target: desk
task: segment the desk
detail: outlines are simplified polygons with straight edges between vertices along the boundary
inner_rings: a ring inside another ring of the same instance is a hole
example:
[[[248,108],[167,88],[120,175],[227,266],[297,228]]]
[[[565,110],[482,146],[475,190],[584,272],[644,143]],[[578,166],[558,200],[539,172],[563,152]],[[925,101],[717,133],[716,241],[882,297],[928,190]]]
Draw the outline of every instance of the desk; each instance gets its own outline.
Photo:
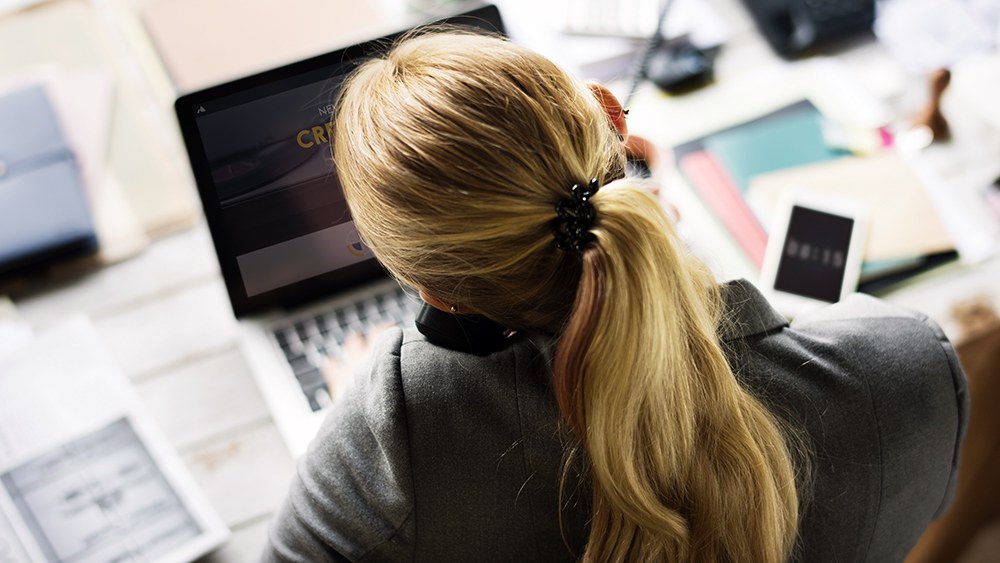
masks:
[[[39,331],[74,313],[88,315],[155,418],[179,452],[207,496],[234,534],[231,542],[204,560],[215,562],[242,562],[255,560],[265,540],[269,520],[284,497],[294,466],[237,346],[236,322],[231,313],[206,226],[200,220],[190,229],[156,240],[144,253],[130,260],[103,269],[72,283],[27,297],[16,303],[22,318]],[[640,93],[642,110],[633,112],[630,123],[634,131],[669,146],[674,132],[705,125],[712,112],[699,114],[697,108],[725,102],[726,84],[768,68],[779,73],[782,66],[758,36],[738,0],[711,0],[730,29],[731,37],[718,63],[719,85],[690,97],[658,104],[659,94],[647,86]],[[977,268],[954,269],[888,296],[890,300],[927,311],[954,336],[959,334],[957,325],[949,321],[948,302],[952,297],[986,291],[996,298],[1000,264],[995,261]],[[713,264],[723,277],[756,277],[746,260],[710,226],[714,222],[693,194],[668,177],[667,191],[684,215],[698,244],[711,250]],[[876,82],[887,57],[877,46],[867,41],[836,57]],[[773,75],[763,74],[757,80],[770,80]]]

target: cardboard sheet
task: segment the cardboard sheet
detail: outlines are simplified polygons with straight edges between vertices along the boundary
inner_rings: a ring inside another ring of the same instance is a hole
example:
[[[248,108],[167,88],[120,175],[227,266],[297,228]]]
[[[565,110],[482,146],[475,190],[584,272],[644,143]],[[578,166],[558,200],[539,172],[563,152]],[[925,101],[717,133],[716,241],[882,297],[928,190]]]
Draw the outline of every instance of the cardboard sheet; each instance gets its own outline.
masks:
[[[377,2],[344,0],[297,0],[278,2],[267,0],[159,0],[148,4],[142,12],[143,21],[160,54],[178,92],[185,93],[269,68],[326,52],[392,31]]]
[[[770,222],[773,209],[783,195],[800,191],[815,192],[856,200],[868,206],[871,211],[868,242],[865,253],[865,261],[877,261],[907,258],[946,251],[954,248],[954,244],[924,188],[905,162],[892,150],[867,157],[846,157],[832,161],[789,169],[759,176],[753,179],[747,196],[751,206],[766,227]]]

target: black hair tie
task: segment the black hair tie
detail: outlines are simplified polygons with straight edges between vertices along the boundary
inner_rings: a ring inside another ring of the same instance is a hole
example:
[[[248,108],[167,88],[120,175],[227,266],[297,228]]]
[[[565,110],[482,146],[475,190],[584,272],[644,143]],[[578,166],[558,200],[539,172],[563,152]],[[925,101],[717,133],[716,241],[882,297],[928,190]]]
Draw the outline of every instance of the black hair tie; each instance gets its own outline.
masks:
[[[556,247],[564,251],[572,249],[582,254],[587,244],[595,238],[590,231],[595,218],[595,213],[589,199],[595,195],[599,187],[598,179],[594,178],[586,186],[579,184],[574,184],[571,189],[572,197],[559,199],[555,206],[557,217],[551,221]]]

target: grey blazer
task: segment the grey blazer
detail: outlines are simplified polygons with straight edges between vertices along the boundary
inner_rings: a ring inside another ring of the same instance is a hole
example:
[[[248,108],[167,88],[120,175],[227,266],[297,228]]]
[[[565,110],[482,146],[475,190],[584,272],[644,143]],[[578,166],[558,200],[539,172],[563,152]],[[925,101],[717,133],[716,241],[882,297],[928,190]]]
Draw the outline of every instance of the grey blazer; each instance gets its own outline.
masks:
[[[570,489],[565,516],[567,538],[560,535],[558,486],[565,433],[549,390],[548,341],[521,336],[507,349],[484,358],[437,348],[415,331],[405,329],[382,338],[372,367],[334,407],[301,463],[283,507],[273,521],[263,561],[572,561],[585,541],[589,491],[584,483]],[[966,382],[953,349],[939,328],[924,316],[860,295],[787,323],[748,282],[742,281],[725,285],[727,307],[734,322],[721,335],[736,376],[773,411],[803,430],[810,449],[813,481],[801,495],[805,501],[795,559],[810,562],[901,562],[928,523],[947,506],[953,493],[959,447],[968,414]]]

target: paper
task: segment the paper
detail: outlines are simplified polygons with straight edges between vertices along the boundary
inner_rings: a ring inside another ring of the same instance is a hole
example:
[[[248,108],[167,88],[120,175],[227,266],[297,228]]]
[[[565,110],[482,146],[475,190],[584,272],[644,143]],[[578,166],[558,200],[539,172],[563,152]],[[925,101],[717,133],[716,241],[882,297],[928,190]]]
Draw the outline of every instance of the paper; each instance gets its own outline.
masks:
[[[747,205],[742,194],[726,170],[712,154],[706,151],[698,151],[683,155],[678,162],[681,170],[733,238],[740,246],[754,265],[759,268],[762,266],[766,250],[767,236]]]
[[[869,235],[864,257],[865,261],[880,261],[910,258],[954,249],[954,243],[925,189],[909,166],[892,150],[868,157],[847,157],[833,161],[789,169],[759,176],[753,179],[747,196],[748,202],[765,227],[770,224],[773,210],[783,196],[801,192],[811,192],[836,196],[860,202],[870,209]]]
[[[877,36],[909,71],[918,74],[927,74],[941,68],[948,68],[969,55],[991,51],[997,48],[1000,37],[1000,4],[992,0],[883,0],[879,5],[878,16],[873,27]]]
[[[393,31],[375,2],[357,2],[349,0],[299,0],[278,3],[267,0],[159,0],[148,4],[143,11],[143,20],[178,91],[187,92],[277,66],[320,54]]]
[[[203,532],[153,459],[128,419],[122,418],[104,427],[59,446],[0,475],[0,485],[11,498],[15,509],[48,561],[93,562],[139,560],[156,560]]]
[[[141,224],[129,205],[117,178],[108,168],[107,161],[114,97],[111,77],[106,71],[80,70],[59,72],[49,71],[45,77],[45,84],[61,122],[69,143],[78,156],[91,200],[91,210],[100,241],[99,258],[104,263],[115,262],[136,254],[148,244],[149,240]]]
[[[44,0],[0,0],[0,17],[7,13],[16,11],[39,3]],[[4,551],[0,550],[0,555],[2,555]],[[1,563],[4,559],[0,559]]]
[[[830,148],[825,144],[822,129],[822,116],[809,104],[803,103],[750,122],[705,137],[702,143],[707,150],[716,156],[732,177],[737,187],[743,192],[747,190],[753,177],[763,173],[834,159],[848,154],[846,150]]]
[[[124,376],[117,370],[89,322],[79,318],[42,335],[0,364],[0,544],[14,545],[32,561],[68,561],[92,563],[135,560],[173,562],[188,561],[218,546],[229,533],[201,496],[177,456],[150,421]]]
[[[2,511],[0,511],[0,562],[7,563],[30,563],[31,561],[25,551],[11,523]],[[1,448],[3,443],[0,443]]]
[[[1000,106],[997,102],[1000,98],[1000,52],[967,57],[952,68],[952,78],[950,86],[950,95],[959,100],[961,104],[976,113],[996,131],[1000,133]]]
[[[106,166],[107,152],[113,105],[113,95],[111,77],[105,72],[96,69],[59,71],[51,68],[40,77],[59,120],[68,143],[76,155],[89,189],[95,189],[103,179]]]
[[[33,340],[34,336],[33,330],[25,324],[19,321],[16,307],[8,297],[0,295],[0,365],[8,358]],[[0,457],[2,457],[5,446],[0,440]]]
[[[0,318],[0,363],[1,363],[33,339],[33,333],[30,328],[23,324],[9,319]],[[4,443],[0,437],[0,458],[3,458],[4,447]]]

